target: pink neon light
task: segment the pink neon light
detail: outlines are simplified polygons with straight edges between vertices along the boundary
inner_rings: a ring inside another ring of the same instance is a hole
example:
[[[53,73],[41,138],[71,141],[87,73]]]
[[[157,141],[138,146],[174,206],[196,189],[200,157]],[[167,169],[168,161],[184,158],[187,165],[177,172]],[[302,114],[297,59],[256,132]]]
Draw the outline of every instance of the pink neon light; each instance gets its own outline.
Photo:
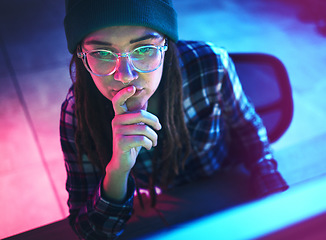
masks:
[[[150,195],[149,191],[148,189],[144,189],[140,188],[139,190],[140,194],[145,194],[148,198]],[[159,187],[155,187],[155,191],[157,195],[159,195],[163,192],[162,191]],[[137,196],[137,191],[135,191],[134,195]]]

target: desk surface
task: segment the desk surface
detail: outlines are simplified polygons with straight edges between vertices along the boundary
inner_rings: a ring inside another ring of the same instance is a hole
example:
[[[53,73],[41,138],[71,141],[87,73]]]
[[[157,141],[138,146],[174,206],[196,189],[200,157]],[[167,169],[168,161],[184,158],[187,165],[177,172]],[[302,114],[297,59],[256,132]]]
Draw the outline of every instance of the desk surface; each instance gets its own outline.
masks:
[[[172,226],[194,219],[196,219],[252,200],[253,196],[249,194],[250,190],[249,177],[247,173],[240,168],[237,168],[216,174],[210,178],[203,179],[192,183],[183,185],[172,189],[165,193],[158,195],[156,209],[151,208],[146,202],[150,200],[143,196],[144,205],[147,206],[144,210],[141,208],[137,196],[134,200],[134,212],[131,218],[127,223],[124,233],[120,237],[121,240],[134,239],[167,228],[167,225]],[[75,233],[71,230],[67,220],[63,220],[52,224],[14,236],[9,240],[17,240],[22,239],[27,240],[31,239],[36,240],[40,239],[45,240],[59,239],[63,240],[67,239],[71,240]],[[199,203],[205,203],[195,208]],[[164,215],[164,219],[160,216]]]
[[[242,196],[241,200],[234,201],[227,206],[227,201],[218,201],[218,196],[208,190],[214,185],[218,185],[215,178],[178,189],[173,194],[160,196],[159,206],[166,218],[172,225],[168,228],[164,225],[159,217],[150,215],[150,212],[136,213],[127,225],[125,233],[118,239],[153,239],[157,240],[190,239],[259,239],[263,240],[276,239],[301,239],[302,235],[310,239],[326,239],[326,203],[325,199],[326,195],[326,177],[296,186],[283,193],[274,195],[260,200],[250,202],[250,198]],[[5,240],[66,240],[73,240],[78,239],[70,227],[67,219],[59,221],[9,238]],[[199,210],[194,209],[189,201],[189,196],[193,196],[195,201],[201,200],[203,201],[207,198],[207,194],[214,197],[214,204]],[[206,192],[206,196],[197,196],[189,189],[196,189],[197,194]],[[172,203],[175,208],[169,211],[163,208]],[[224,181],[222,189],[226,190]],[[179,196],[185,196],[184,200]]]
[[[202,239],[205,232],[204,239],[262,239],[311,239],[315,240],[322,239],[326,239],[326,176],[306,183],[298,185],[285,192],[278,194],[253,202],[232,208],[179,226],[171,230],[166,230],[146,238],[147,240]]]

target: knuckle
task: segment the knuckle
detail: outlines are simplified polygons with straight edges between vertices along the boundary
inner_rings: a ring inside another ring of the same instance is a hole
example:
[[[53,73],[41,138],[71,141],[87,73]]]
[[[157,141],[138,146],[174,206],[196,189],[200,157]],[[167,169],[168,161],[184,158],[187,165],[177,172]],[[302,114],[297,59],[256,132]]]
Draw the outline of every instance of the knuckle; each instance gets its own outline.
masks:
[[[143,110],[140,110],[139,112],[139,116],[143,118],[145,118],[147,114],[147,111]]]
[[[141,145],[145,147],[148,146],[148,141],[147,137],[143,136],[139,136],[139,143],[141,143]]]
[[[140,127],[142,131],[146,132],[150,131],[150,127],[146,125],[141,125],[138,127]]]
[[[112,119],[111,124],[113,126],[114,126],[118,125],[119,121],[119,117],[117,115]]]
[[[138,141],[142,143],[145,143],[146,141],[146,137],[144,136],[138,136]]]
[[[144,136],[142,138],[142,143],[145,148],[149,149],[155,144],[155,140],[154,142],[150,139]]]

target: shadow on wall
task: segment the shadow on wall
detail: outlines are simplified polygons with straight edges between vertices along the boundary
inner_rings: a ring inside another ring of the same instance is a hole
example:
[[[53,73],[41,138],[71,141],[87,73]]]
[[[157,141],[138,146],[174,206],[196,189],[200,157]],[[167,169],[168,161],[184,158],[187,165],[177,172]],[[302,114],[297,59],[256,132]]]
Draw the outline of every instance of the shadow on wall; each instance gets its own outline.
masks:
[[[315,26],[318,33],[325,37],[326,37],[326,1],[324,0],[277,0],[275,1],[279,1],[282,3],[286,3],[298,9],[298,19],[303,22],[306,23],[313,23]],[[276,0],[271,0],[274,1]]]

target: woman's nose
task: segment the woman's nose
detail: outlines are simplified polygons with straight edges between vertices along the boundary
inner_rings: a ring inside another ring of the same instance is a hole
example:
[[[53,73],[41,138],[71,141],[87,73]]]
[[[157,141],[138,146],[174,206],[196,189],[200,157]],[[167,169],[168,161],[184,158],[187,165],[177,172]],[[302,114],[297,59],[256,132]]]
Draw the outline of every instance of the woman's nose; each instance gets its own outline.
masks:
[[[118,57],[117,63],[116,70],[114,74],[114,79],[118,81],[120,81],[124,83],[128,83],[138,78],[138,74],[137,73],[133,68],[130,62],[129,61],[128,57],[120,57],[119,59]]]

